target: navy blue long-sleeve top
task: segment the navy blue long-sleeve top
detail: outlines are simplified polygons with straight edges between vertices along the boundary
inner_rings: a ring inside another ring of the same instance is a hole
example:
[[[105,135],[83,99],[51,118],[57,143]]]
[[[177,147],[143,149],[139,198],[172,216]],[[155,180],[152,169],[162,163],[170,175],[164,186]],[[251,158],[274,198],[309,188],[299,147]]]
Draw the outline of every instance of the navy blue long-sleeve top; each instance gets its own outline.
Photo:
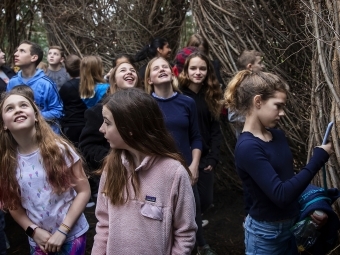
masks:
[[[253,202],[249,212],[250,216],[256,220],[261,221],[269,221],[269,222],[294,218],[299,214],[299,209],[298,198],[308,185],[318,171],[327,161],[329,157],[328,153],[321,148],[315,148],[313,152],[313,156],[307,165],[301,169],[299,173],[295,175],[293,169],[293,157],[286,138],[282,130],[275,129],[269,129],[273,137],[272,141],[266,142],[260,139],[249,132],[242,133],[238,139],[235,151],[235,160],[237,172],[247,188]]]
[[[195,102],[192,98],[183,95],[179,93],[175,96],[165,99],[154,97],[157,101],[160,108],[163,113],[164,119],[167,129],[173,137],[177,145],[177,148],[184,158],[188,166],[192,163],[192,150],[197,149],[202,150],[202,142],[199,129],[198,122],[197,112]]]

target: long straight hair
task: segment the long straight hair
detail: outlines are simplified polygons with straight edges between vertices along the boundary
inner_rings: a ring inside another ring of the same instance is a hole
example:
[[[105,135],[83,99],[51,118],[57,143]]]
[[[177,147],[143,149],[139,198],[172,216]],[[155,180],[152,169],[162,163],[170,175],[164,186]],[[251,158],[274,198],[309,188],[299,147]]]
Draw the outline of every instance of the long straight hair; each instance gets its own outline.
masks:
[[[163,119],[163,115],[156,101],[151,96],[139,89],[135,88],[122,89],[109,96],[104,100],[103,104],[112,114],[115,124],[120,135],[126,144],[130,147],[148,156],[156,156],[172,158],[180,162],[185,167],[188,172],[189,176],[191,176],[190,172],[183,158],[178,152],[175,142],[170,134],[167,130]],[[105,159],[102,171],[107,172],[107,178],[104,186],[103,193],[110,198],[112,205],[124,204],[130,196],[127,186],[130,173],[132,175],[131,180],[135,195],[138,196],[139,190],[139,184],[138,171],[128,172],[123,165],[121,157],[123,152],[133,168],[138,167],[133,164],[132,154],[128,150],[120,149],[111,149],[110,153]]]
[[[94,96],[95,92],[95,87],[97,83],[105,83],[105,81],[103,77],[103,68],[102,59],[98,56],[86,56],[81,60],[80,65],[80,84],[79,89],[80,97],[84,99],[87,98],[91,98]]]
[[[70,148],[76,151],[70,143],[65,140],[60,136],[56,135],[42,116],[38,108],[30,97],[19,91],[14,90],[3,94],[1,98],[0,107],[0,177],[0,203],[4,209],[16,209],[19,204],[21,204],[19,185],[16,176],[16,171],[18,167],[17,157],[19,152],[17,150],[18,144],[8,129],[4,130],[4,123],[2,114],[5,100],[13,95],[20,95],[29,101],[35,112],[37,121],[35,125],[36,131],[36,139],[42,159],[44,168],[46,172],[48,182],[55,193],[60,194],[68,190],[72,185],[72,179],[76,175],[68,168],[65,156],[71,164],[75,163],[71,153]]]

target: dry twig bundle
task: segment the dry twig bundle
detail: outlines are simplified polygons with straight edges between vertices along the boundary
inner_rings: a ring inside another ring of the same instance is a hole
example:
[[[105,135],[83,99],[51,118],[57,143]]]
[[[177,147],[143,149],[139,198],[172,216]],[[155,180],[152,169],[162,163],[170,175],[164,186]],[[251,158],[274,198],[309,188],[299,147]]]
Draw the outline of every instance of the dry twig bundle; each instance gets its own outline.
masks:
[[[334,121],[335,124],[332,130],[332,135],[331,139],[333,143],[335,153],[330,159],[327,165],[327,183],[328,187],[335,187],[339,188],[340,178],[339,180],[340,168],[340,151],[339,138],[340,128],[338,124],[340,120],[340,72],[340,64],[339,60],[340,52],[340,21],[340,2],[337,0],[321,1],[312,0],[308,1],[301,1],[305,11],[306,23],[306,38],[310,39],[313,51],[312,61],[311,92],[311,116],[308,151],[311,153],[314,146],[319,145],[322,141],[323,135],[329,121]],[[318,185],[323,186],[323,179],[321,171],[315,180]],[[337,212],[340,212],[339,201],[336,205]]]
[[[305,164],[307,157],[307,143],[309,131],[310,103],[310,92],[312,84],[310,83],[311,71],[311,49],[305,37],[304,25],[305,20],[299,4],[291,0],[287,1],[239,0],[192,0],[193,13],[200,32],[208,41],[213,55],[221,61],[224,71],[225,78],[229,78],[237,72],[236,61],[239,54],[245,49],[254,49],[265,54],[265,64],[268,69],[282,76],[290,86],[291,92],[289,99],[286,118],[281,125],[290,141],[291,147],[293,151],[296,169]],[[234,182],[235,177],[234,164],[223,165],[224,180]],[[233,158],[234,143],[229,144],[229,139],[226,143],[227,148],[225,157]]]
[[[165,37],[175,52],[178,47],[181,27],[189,4],[184,0],[141,1],[143,0],[126,1],[104,0],[72,0],[68,1],[46,0],[40,2],[40,6],[48,33],[48,37],[50,44],[60,45],[65,48],[67,53],[75,53],[81,55],[97,54],[101,56],[106,66],[111,66],[112,58],[118,53],[127,53],[133,55],[145,45],[149,43],[150,38],[159,37]]]

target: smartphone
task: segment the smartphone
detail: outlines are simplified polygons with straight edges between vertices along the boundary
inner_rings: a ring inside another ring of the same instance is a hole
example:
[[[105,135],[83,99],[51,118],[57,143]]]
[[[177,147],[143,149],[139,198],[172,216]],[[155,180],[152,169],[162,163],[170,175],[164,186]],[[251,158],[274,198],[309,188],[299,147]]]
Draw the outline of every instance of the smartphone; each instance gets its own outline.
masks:
[[[330,134],[331,128],[332,130],[333,122],[330,122],[327,127],[323,140],[322,145],[325,145],[327,142],[328,138]]]

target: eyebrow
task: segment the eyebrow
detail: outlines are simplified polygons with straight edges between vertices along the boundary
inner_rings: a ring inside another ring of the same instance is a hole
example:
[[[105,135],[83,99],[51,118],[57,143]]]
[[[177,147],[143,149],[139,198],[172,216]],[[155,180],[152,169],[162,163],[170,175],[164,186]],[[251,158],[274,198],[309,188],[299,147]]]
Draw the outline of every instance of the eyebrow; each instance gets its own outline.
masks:
[[[10,103],[5,106],[3,107],[5,108],[9,106],[11,106],[15,104],[16,103]],[[27,101],[18,101],[18,104],[25,103],[30,103]]]

